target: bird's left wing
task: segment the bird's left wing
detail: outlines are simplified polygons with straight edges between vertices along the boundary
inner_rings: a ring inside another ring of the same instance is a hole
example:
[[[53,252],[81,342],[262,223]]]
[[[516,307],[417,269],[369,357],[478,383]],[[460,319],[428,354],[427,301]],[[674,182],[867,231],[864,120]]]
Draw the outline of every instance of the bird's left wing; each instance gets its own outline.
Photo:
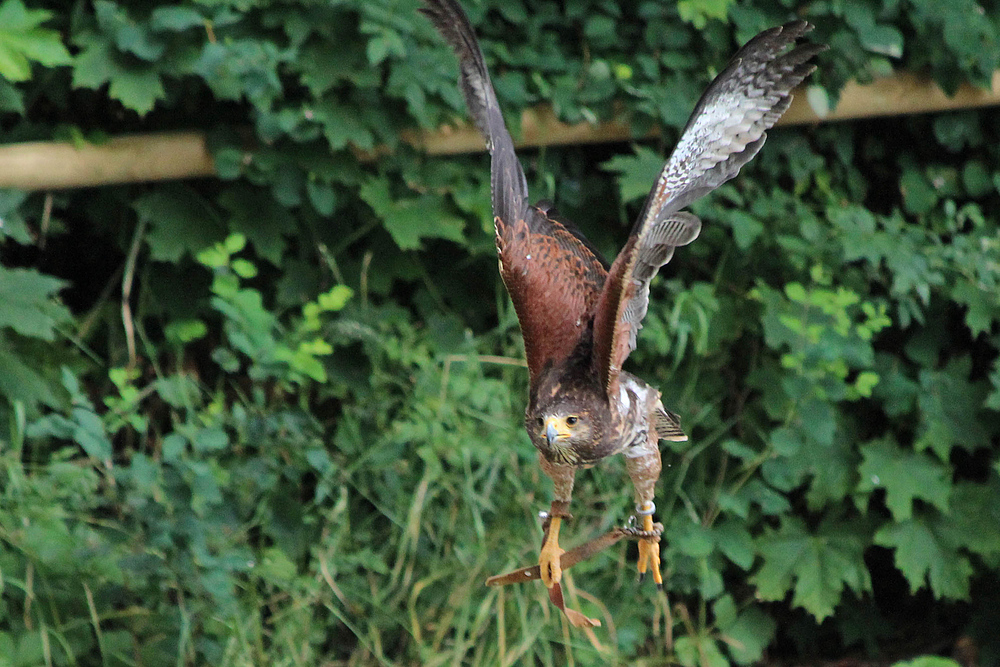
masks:
[[[826,46],[807,43],[785,50],[813,27],[800,19],[761,33],[740,49],[723,71],[712,82],[696,106],[674,150],[651,191],[627,243],[611,267],[598,302],[594,328],[594,363],[610,396],[615,395],[622,364],[635,347],[637,331],[647,310],[650,279],[672,257],[674,249],[695,240],[701,228],[697,217],[679,210],[732,178],[758,152],[766,137],[765,133],[780,117],[791,103],[791,90],[816,68],[809,61]]]

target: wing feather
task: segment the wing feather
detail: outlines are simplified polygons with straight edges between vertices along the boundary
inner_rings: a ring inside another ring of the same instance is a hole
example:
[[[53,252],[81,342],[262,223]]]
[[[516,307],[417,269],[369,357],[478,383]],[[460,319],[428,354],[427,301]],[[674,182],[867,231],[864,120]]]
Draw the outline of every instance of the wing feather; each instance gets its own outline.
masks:
[[[625,247],[612,265],[597,306],[594,328],[594,363],[608,393],[614,396],[622,364],[635,347],[637,334],[647,310],[650,279],[671,259],[674,249],[695,240],[701,228],[697,217],[679,210],[732,178],[762,148],[767,132],[790,105],[792,89],[816,68],[809,61],[826,46],[808,43],[791,47],[813,27],[801,19],[763,32],[746,44],[709,86],[695,108],[675,148],[650,193]]]

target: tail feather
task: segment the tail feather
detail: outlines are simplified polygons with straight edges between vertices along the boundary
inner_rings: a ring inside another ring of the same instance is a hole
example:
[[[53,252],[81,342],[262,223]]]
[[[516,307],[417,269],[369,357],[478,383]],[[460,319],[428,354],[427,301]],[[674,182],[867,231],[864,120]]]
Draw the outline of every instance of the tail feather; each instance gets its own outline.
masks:
[[[686,442],[688,437],[682,429],[680,423],[680,419],[678,415],[660,406],[657,410],[654,425],[659,439],[676,442]]]

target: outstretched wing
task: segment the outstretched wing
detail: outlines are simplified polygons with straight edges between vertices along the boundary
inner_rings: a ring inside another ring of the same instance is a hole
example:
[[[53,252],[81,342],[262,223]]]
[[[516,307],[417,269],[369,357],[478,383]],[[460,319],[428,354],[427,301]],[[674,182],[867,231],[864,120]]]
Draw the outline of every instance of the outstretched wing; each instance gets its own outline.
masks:
[[[647,309],[650,280],[671,257],[675,248],[694,241],[701,228],[697,217],[679,210],[734,177],[764,144],[766,132],[780,117],[791,103],[790,91],[816,68],[809,61],[826,46],[806,43],[784,51],[813,27],[806,21],[794,21],[758,34],[739,51],[703,94],[650,194],[625,247],[613,263],[599,301],[595,322],[595,364],[609,393],[615,393],[622,364],[635,347],[638,329]]]
[[[419,10],[429,18],[458,56],[460,71],[459,85],[474,122],[486,140],[486,144],[492,158],[491,171],[492,201],[495,216],[506,222],[516,220],[525,214],[528,200],[526,179],[521,165],[515,154],[513,142],[502,117],[482,52],[466,14],[456,0],[425,0],[425,6]]]
[[[607,274],[607,265],[574,226],[559,218],[546,205],[529,206],[525,174],[515,154],[513,142],[503,120],[482,53],[469,20],[456,0],[426,0],[422,9],[457,54],[460,67],[460,86],[475,124],[484,136],[492,158],[491,169],[492,202],[501,275],[514,304],[521,328],[532,383],[547,364],[560,362],[570,356],[584,338]]]

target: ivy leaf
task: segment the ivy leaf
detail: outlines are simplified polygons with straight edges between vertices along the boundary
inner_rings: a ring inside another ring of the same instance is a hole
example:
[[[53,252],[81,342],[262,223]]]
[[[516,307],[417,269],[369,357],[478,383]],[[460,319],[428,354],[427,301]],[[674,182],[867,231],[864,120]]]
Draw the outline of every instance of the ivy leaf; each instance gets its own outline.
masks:
[[[860,481],[857,488],[861,493],[869,493],[883,487],[886,492],[886,504],[896,521],[900,522],[912,518],[913,500],[919,498],[928,501],[943,512],[947,512],[949,496],[951,492],[951,471],[943,464],[922,453],[904,450],[887,438],[870,443],[860,448],[864,459],[859,469]]]
[[[867,540],[861,525],[845,523],[821,525],[815,534],[810,533],[801,518],[787,516],[782,519],[780,529],[768,529],[757,541],[757,549],[764,563],[752,580],[762,600],[781,601],[789,591],[793,591],[792,604],[803,608],[820,621],[831,615],[840,598],[845,584],[858,594],[871,590],[870,578],[862,556]]]
[[[52,12],[44,10],[28,10],[21,0],[4,0],[0,7],[0,76],[10,81],[25,81],[31,78],[31,60],[50,67],[72,63],[72,58],[62,42],[59,32],[39,26],[53,16]]]
[[[973,569],[967,557],[959,553],[941,534],[940,526],[930,522],[924,517],[918,516],[903,522],[884,526],[874,536],[875,543],[895,550],[895,563],[909,583],[911,592],[915,592],[929,583],[935,598],[967,599],[969,595],[969,584]]]
[[[411,250],[420,248],[420,239],[430,237],[444,238],[456,241],[463,240],[464,221],[449,212],[442,196],[428,193],[417,197],[393,200],[390,195],[388,181],[384,178],[372,178],[362,185],[360,192],[362,198],[382,220],[385,227],[401,250]]]
[[[54,339],[56,325],[70,320],[70,313],[66,307],[54,301],[56,294],[67,285],[66,281],[40,273],[33,269],[9,269],[0,265],[0,328],[9,327],[22,335],[50,341]]]

